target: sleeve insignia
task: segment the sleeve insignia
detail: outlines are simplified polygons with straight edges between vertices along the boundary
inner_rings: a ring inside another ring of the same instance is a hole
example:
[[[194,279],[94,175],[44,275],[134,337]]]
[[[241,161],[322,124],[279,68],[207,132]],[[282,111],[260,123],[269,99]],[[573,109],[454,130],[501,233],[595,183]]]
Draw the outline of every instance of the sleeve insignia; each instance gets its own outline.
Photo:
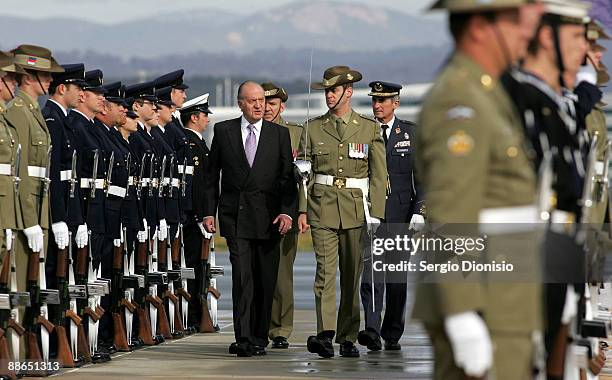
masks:
[[[475,114],[475,109],[465,106],[456,106],[446,111],[446,116],[448,120],[468,120],[474,118]]]
[[[450,153],[455,156],[465,156],[470,153],[474,146],[474,141],[472,137],[466,134],[463,130],[459,130],[454,134],[447,139],[447,147]]]

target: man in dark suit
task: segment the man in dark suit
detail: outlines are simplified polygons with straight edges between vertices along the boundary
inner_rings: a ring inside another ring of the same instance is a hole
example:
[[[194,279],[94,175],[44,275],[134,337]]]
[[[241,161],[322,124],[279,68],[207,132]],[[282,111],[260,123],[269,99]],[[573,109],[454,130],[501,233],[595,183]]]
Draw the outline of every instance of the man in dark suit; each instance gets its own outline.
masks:
[[[386,157],[388,174],[387,195],[384,223],[378,231],[376,235],[392,237],[406,233],[408,229],[419,230],[424,224],[424,209],[423,195],[419,188],[414,171],[414,139],[416,127],[413,123],[396,118],[394,112],[400,103],[400,91],[402,86],[391,83],[377,81],[370,83],[373,113],[381,128],[381,134],[386,145]],[[374,352],[382,349],[381,336],[385,341],[385,350],[400,350],[401,346],[398,342],[404,330],[405,309],[407,289],[407,272],[389,273],[373,271],[370,247],[365,243],[364,268],[360,292],[365,316],[365,329],[358,334],[358,342]],[[397,252],[387,252],[385,256],[375,259],[390,263],[394,263],[410,258]],[[381,315],[383,307],[383,296],[385,295],[386,307],[381,329]],[[372,287],[372,276],[375,282]]]
[[[208,232],[215,232],[214,216],[219,205],[219,219],[221,233],[227,240],[232,268],[232,291],[234,326],[236,340],[235,351],[239,356],[263,355],[268,341],[268,330],[274,289],[278,270],[280,237],[290,229],[296,206],[296,183],[293,177],[291,144],[288,129],[263,120],[265,105],[264,90],[258,83],[248,81],[240,85],[238,93],[238,103],[243,115],[239,118],[217,124],[209,158],[209,174],[205,180],[204,226]],[[221,171],[223,172],[220,195],[218,185]]]

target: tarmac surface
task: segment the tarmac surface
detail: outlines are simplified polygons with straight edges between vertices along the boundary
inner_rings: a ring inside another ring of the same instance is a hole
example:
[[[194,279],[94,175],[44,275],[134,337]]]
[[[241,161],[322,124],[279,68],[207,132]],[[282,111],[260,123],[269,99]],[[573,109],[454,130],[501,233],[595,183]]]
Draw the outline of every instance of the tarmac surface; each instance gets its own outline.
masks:
[[[361,352],[360,358],[343,358],[338,356],[339,346],[335,344],[336,358],[323,359],[306,351],[306,338],[316,332],[316,321],[312,288],[315,268],[315,262],[313,253],[299,253],[296,260],[294,277],[296,313],[293,333],[289,340],[291,345],[287,350],[268,349],[265,357],[239,358],[228,353],[228,347],[234,340],[231,313],[231,268],[227,254],[221,252],[217,257],[217,265],[224,265],[226,275],[219,279],[217,285],[222,294],[219,306],[219,320],[220,332],[213,334],[196,334],[174,341],[168,341],[160,345],[141,349],[130,353],[116,353],[110,362],[96,365],[89,365],[76,369],[63,370],[55,376],[67,379],[162,379],[189,379],[204,378],[223,379],[230,378],[253,379],[415,379],[430,379],[432,369],[432,354],[426,334],[418,324],[408,322],[401,342],[403,351],[386,352],[382,351],[369,353],[365,347],[358,346]],[[409,305],[413,293],[409,289]],[[410,304],[405,314],[410,316]]]

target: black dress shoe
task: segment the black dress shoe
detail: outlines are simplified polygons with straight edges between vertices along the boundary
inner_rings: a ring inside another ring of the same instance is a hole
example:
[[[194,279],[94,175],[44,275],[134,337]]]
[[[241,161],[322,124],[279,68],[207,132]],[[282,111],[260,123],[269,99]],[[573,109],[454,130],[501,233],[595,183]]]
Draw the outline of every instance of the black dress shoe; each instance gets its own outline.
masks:
[[[318,336],[310,336],[307,341],[307,348],[310,353],[315,353],[324,358],[330,358],[334,356],[334,349],[332,343],[331,338],[317,335]]]
[[[276,349],[288,349],[289,345],[287,338],[280,336],[276,336],[278,337],[273,338],[271,348]]]
[[[179,339],[184,337],[184,332],[182,331],[175,331],[171,333],[172,337],[172,339]]]
[[[359,351],[353,342],[347,341],[346,341],[341,344],[340,345],[340,356],[345,357],[359,357],[360,355]]]
[[[237,344],[238,343],[235,342],[231,343],[228,350],[230,355],[231,354],[233,355],[237,354]]]
[[[115,345],[111,343],[102,343],[100,344],[99,345],[99,349],[101,352],[105,352],[112,355],[113,354],[117,352],[117,349]]]
[[[358,342],[359,344],[367,347],[369,351],[379,351],[382,349],[382,345],[381,340],[379,334],[375,331],[368,329],[359,332],[358,337]]]
[[[385,344],[384,346],[386,351],[397,351],[401,350],[401,345],[397,342],[385,342]]]
[[[111,359],[110,354],[100,351],[98,351],[91,355],[92,361],[94,364],[103,363],[110,361]]]
[[[258,345],[253,345],[252,344],[251,349],[252,356],[261,356],[266,355],[265,347]]]
[[[252,347],[250,343],[246,342],[238,342],[236,345],[236,353],[238,357],[251,357],[252,355]]]
[[[161,335],[156,335],[154,338],[155,344],[157,345],[162,343],[165,342],[165,338]]]

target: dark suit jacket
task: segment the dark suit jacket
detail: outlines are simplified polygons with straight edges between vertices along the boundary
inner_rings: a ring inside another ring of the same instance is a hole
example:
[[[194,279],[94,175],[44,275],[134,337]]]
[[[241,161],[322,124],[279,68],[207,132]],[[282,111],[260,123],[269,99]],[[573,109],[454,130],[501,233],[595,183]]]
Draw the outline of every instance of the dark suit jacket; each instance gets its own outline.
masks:
[[[197,223],[202,221],[204,216],[203,212],[204,202],[204,197],[201,196],[205,186],[204,181],[208,173],[207,169],[209,153],[210,153],[205,140],[201,139],[198,135],[189,129],[185,129],[186,138],[190,147],[189,152],[194,163],[194,169],[192,187],[195,191],[193,191],[192,206],[191,210],[187,210],[186,214],[187,218],[187,223]]]
[[[172,172],[173,178],[177,178],[178,171],[178,167],[176,159],[176,155],[173,149],[166,140],[166,133],[157,127],[151,129],[151,134],[154,138],[153,143],[160,154],[160,166],[163,161],[163,157],[166,156],[166,166],[164,169],[164,177],[169,179],[170,173],[171,158],[174,157]],[[164,186],[164,197],[166,216],[165,218],[169,224],[178,224],[180,221],[180,214],[177,189],[172,187]],[[168,197],[168,192],[169,188],[172,196]]]
[[[79,179],[77,169],[77,183],[75,187],[74,197],[70,199],[70,181],[60,181],[60,172],[64,170],[71,170],[72,164],[72,157],[73,151],[77,150],[75,130],[72,126],[67,123],[67,118],[58,105],[48,100],[42,112],[51,136],[51,143],[53,147],[51,160],[50,173],[50,197],[51,217],[52,223],[64,221],[67,225],[72,227],[80,225],[84,222],[80,199],[81,195]]]
[[[216,124],[214,137],[209,158],[208,174],[205,178],[204,216],[214,215],[219,207],[219,225],[222,236],[233,238],[256,239],[270,239],[278,236],[278,225],[271,224],[280,213],[290,215],[296,222],[296,183],[293,177],[291,144],[288,130],[284,127],[263,121],[256,154],[252,169],[248,164],[242,140],[240,123],[241,117]],[[218,185],[221,171],[222,175],[220,195]]]
[[[386,150],[387,167],[391,191],[388,195],[385,210],[385,221],[391,223],[408,223],[414,213],[419,213],[424,200],[422,191],[416,179],[414,159],[415,155],[416,128],[415,124],[400,119],[396,117],[393,125],[390,129],[390,133]]]

